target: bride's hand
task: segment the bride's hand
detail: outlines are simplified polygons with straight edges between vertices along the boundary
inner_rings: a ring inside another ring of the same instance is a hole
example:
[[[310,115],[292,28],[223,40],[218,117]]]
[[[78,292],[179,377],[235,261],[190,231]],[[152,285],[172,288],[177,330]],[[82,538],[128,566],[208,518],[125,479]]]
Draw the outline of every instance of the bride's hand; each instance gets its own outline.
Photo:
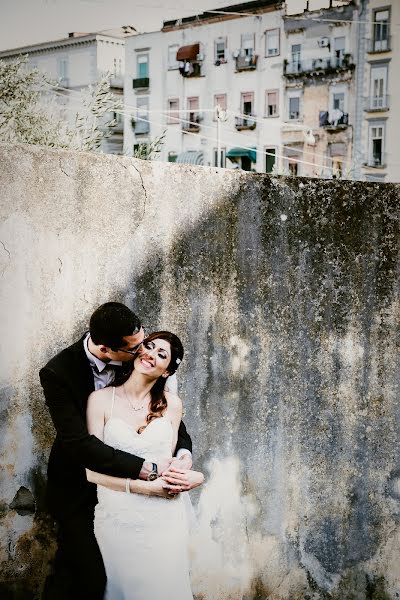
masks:
[[[178,495],[182,491],[182,487],[165,482],[161,476],[152,482],[148,482],[147,488],[149,495],[153,495],[170,499]]]
[[[187,491],[192,489],[202,484],[204,480],[204,475],[200,472],[192,470],[181,469],[171,466],[168,470],[163,473],[162,479],[169,484],[176,486],[180,486],[182,491]]]

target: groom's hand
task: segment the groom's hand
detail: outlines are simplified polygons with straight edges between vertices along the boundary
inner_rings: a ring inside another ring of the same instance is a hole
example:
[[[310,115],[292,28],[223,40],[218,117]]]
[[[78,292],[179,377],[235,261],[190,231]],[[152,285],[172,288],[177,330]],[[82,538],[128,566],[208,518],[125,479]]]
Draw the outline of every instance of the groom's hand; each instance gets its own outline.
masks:
[[[187,454],[182,454],[178,460],[178,458],[174,458],[171,463],[170,468],[172,467],[175,468],[183,470],[188,470],[192,468],[192,455],[189,453],[185,453]]]
[[[176,486],[180,486],[181,491],[188,491],[202,484],[204,480],[204,477],[202,473],[197,471],[183,469],[179,469],[171,465],[169,469],[163,473],[162,479],[169,484]]]

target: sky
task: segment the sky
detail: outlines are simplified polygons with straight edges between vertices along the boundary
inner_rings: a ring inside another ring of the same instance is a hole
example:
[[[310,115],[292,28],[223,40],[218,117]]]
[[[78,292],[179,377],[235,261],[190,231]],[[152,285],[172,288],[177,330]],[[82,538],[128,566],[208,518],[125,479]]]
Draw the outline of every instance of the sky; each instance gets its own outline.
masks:
[[[214,9],[239,3],[245,0],[0,0],[0,50],[16,48],[26,45],[68,37],[68,33],[76,31],[89,33],[126,25],[131,25],[141,32],[159,30],[163,21],[176,18],[198,14],[208,9]],[[304,7],[305,0],[290,0],[291,5],[295,4],[301,11]]]

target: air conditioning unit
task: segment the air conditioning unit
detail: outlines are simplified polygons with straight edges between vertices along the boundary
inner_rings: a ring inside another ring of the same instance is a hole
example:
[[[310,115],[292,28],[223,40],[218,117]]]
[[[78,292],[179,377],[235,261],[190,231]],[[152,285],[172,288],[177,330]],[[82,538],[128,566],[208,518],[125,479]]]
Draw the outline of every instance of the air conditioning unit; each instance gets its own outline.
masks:
[[[330,39],[327,37],[322,37],[318,39],[318,45],[321,49],[322,48],[330,47]]]
[[[233,58],[236,59],[240,56],[240,50],[235,50],[233,53]]]
[[[200,62],[204,60],[204,55],[203,53],[199,53],[198,55],[197,53],[196,60]]]

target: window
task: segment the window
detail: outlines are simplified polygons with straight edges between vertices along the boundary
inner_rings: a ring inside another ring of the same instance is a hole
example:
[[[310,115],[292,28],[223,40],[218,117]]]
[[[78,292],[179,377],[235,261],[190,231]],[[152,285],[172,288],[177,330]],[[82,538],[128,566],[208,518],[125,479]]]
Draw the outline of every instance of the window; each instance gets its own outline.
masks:
[[[389,37],[390,15],[389,10],[377,10],[374,14],[373,44],[373,51],[384,51],[389,50]]]
[[[293,44],[291,47],[291,59],[294,71],[298,71],[300,70],[301,62],[301,44]]]
[[[369,150],[368,165],[377,167],[383,166],[384,162],[384,123],[375,123],[370,125],[369,131],[370,133],[369,146]]]
[[[136,102],[137,110],[135,120],[135,135],[149,133],[150,129],[148,109],[148,97],[144,97],[138,96]]]
[[[215,42],[215,62],[219,61],[220,62],[226,62],[226,39],[224,38],[218,38]]]
[[[149,56],[146,54],[142,54],[137,56],[137,77],[138,79],[147,78],[149,77]]]
[[[214,108],[216,108],[219,104],[221,111],[226,111],[227,107],[227,95],[225,94],[218,94],[214,95]],[[213,116],[213,119],[215,122],[216,118],[216,111]]]
[[[241,113],[245,115],[251,115],[253,114],[254,94],[252,93],[242,93],[241,96]]]
[[[288,166],[289,174],[292,176],[297,176],[299,171],[299,164],[295,159],[294,161],[293,159],[288,161]]]
[[[341,93],[333,93],[333,109],[337,109],[343,112],[344,112],[344,108],[345,96],[344,92],[339,92]]]
[[[266,94],[266,109],[265,113],[266,117],[274,117],[278,116],[278,91],[267,91]]]
[[[253,56],[255,47],[255,41],[254,39],[255,37],[253,33],[249,34],[242,34],[241,39],[241,45],[242,55],[245,56]]]
[[[374,109],[387,107],[386,99],[387,83],[387,66],[377,66],[371,68],[370,101],[369,108]]]
[[[69,62],[67,57],[63,57],[58,60],[58,75],[61,80],[61,81],[69,79],[68,78],[68,72]]]
[[[224,111],[226,111],[227,107],[227,95],[225,94],[218,94],[214,96],[214,106],[215,108],[218,104],[220,108],[220,109]]]
[[[277,56],[280,52],[280,31],[277,27],[277,29],[268,30],[265,34],[266,42],[265,57],[273,56]]]
[[[172,99],[168,100],[168,109],[167,122],[168,124],[177,123],[179,122],[180,113],[179,112],[179,99],[174,98],[176,99]]]
[[[276,162],[276,148],[266,148],[265,151],[266,154],[265,159],[266,169],[266,173],[272,173]]]
[[[337,37],[335,38],[334,39],[334,65],[337,66],[342,66],[345,52],[345,37]]]
[[[179,61],[177,61],[176,57],[179,47],[178,43],[177,45],[170,45],[168,48],[168,68],[171,69],[178,69],[179,67]]]
[[[214,157],[214,161],[213,163],[215,167],[221,167],[225,168],[226,166],[226,148],[220,148],[220,156],[219,165],[218,162],[218,152],[217,148],[214,148],[214,153],[213,151]]]
[[[288,107],[289,108],[288,112],[289,112],[288,116],[289,120],[296,120],[300,119],[300,96],[290,96],[288,102],[289,102]]]
[[[189,122],[194,123],[198,123],[198,121],[199,97],[189,97],[187,100],[187,118]]]
[[[170,151],[169,153],[168,151],[168,162],[176,162],[178,154],[174,151]]]

